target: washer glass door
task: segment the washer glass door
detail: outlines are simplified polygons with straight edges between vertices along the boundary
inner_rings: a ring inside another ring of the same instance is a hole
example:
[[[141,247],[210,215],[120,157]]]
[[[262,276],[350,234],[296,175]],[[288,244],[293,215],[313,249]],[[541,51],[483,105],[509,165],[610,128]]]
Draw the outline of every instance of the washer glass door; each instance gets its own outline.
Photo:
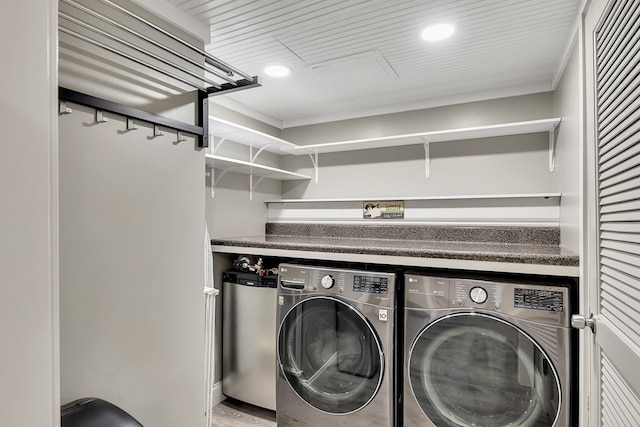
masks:
[[[358,410],[366,405],[376,394],[381,382],[383,373],[383,355],[379,339],[366,318],[355,308],[338,299],[331,297],[314,297],[303,301],[294,306],[286,315],[282,322],[278,335],[278,358],[281,370],[289,384],[301,398],[314,407],[322,411],[333,414],[347,414]]]
[[[409,356],[409,380],[414,396],[427,417],[437,426],[465,427],[470,426],[496,427],[500,426],[539,427],[553,427],[559,412],[561,390],[556,372],[546,355],[528,335],[513,325],[495,317],[474,313],[463,313],[444,317],[430,324],[421,331],[412,345]]]

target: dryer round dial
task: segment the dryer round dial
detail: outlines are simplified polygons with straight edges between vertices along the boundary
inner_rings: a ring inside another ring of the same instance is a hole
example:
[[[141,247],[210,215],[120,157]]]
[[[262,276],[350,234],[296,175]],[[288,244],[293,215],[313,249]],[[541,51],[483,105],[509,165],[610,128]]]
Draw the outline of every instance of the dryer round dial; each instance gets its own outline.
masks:
[[[323,288],[328,289],[332,288],[335,282],[334,277],[328,274],[326,275],[324,275],[321,279],[321,284]]]
[[[481,304],[487,301],[488,295],[487,291],[483,288],[478,286],[476,286],[470,289],[469,295],[472,300],[473,301],[478,304]]]

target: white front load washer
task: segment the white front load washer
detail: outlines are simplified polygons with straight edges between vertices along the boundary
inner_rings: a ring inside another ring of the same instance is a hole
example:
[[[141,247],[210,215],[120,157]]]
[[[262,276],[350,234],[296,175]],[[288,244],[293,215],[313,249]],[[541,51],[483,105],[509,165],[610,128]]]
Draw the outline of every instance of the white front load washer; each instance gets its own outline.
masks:
[[[391,273],[280,264],[278,280],[278,308],[276,406],[277,426],[300,426],[327,427],[332,426],[394,427],[396,414],[394,373],[395,369],[395,274]]]
[[[571,342],[569,286],[531,283],[514,283],[406,274],[404,282],[404,314],[405,340],[403,414],[405,426],[455,427],[571,427]]]

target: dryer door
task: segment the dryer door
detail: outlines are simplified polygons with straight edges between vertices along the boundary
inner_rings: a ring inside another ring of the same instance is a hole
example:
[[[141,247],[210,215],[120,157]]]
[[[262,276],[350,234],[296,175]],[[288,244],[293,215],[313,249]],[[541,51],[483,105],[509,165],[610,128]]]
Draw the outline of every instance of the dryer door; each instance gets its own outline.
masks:
[[[463,313],[446,316],[430,324],[421,331],[412,345],[409,356],[409,380],[414,396],[427,417],[437,426],[490,426],[552,427],[558,417],[561,399],[560,385],[556,371],[543,351],[527,334],[513,325],[495,317],[476,313]]]
[[[295,392],[308,403],[321,411],[333,414],[347,414],[358,410],[366,405],[376,395],[381,383],[383,372],[383,356],[381,344],[377,335],[368,321],[356,308],[338,299],[331,297],[315,297],[304,300],[293,307],[283,319],[278,335],[278,358],[282,374]]]

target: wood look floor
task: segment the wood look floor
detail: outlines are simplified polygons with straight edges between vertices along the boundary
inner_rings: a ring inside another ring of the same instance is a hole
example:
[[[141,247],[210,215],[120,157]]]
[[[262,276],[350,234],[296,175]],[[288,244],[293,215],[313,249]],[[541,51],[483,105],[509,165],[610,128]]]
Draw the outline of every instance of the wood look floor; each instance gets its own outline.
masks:
[[[270,411],[229,399],[226,400],[215,406],[213,413],[214,417],[212,427],[276,427],[276,421],[275,412]]]

